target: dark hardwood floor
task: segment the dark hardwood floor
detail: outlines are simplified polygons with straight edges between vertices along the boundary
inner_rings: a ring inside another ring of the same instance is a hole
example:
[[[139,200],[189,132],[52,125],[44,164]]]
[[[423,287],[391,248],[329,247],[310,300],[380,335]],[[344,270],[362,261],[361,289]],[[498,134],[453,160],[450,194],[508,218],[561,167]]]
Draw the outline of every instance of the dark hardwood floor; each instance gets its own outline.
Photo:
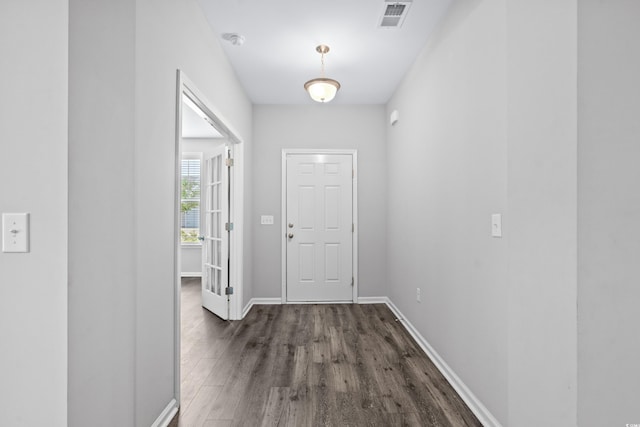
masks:
[[[182,395],[181,410],[169,427],[217,426],[482,426],[385,305],[288,305],[254,306],[243,321],[224,322],[200,306],[200,279],[183,279],[182,302]]]

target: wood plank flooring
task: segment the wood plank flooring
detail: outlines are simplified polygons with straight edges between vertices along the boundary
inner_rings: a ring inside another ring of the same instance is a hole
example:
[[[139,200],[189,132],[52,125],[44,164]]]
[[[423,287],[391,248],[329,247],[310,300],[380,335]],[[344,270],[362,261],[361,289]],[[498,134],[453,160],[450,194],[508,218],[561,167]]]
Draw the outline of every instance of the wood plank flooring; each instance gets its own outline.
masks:
[[[169,427],[261,426],[482,426],[385,305],[290,305],[254,306],[243,321],[224,322],[200,306],[200,279],[182,279],[182,408]]]

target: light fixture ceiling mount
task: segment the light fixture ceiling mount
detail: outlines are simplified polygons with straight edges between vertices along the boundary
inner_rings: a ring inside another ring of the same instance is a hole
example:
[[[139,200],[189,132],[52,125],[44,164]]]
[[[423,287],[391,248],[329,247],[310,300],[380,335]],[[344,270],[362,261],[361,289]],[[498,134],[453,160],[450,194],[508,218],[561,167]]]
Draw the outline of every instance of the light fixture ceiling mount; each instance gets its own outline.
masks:
[[[321,103],[330,102],[335,96],[341,86],[339,82],[333,79],[327,78],[325,77],[324,68],[324,57],[330,50],[329,46],[322,44],[316,47],[316,51],[321,54],[321,77],[307,81],[303,86],[313,100]]]

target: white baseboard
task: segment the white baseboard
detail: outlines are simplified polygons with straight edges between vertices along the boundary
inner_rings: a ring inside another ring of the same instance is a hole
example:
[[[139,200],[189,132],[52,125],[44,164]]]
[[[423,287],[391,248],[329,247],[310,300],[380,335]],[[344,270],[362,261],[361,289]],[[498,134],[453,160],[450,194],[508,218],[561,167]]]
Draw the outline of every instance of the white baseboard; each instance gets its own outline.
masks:
[[[181,277],[202,277],[202,272],[181,272]]]
[[[288,301],[282,304],[299,305],[320,305],[341,304],[353,304],[353,301],[350,300],[346,301]]]
[[[282,304],[282,298],[252,298],[245,306],[242,312],[242,319],[246,316],[250,310],[254,305],[278,305]]]
[[[390,302],[389,298],[387,297],[358,297],[357,303],[360,304],[389,304]]]
[[[405,328],[431,360],[478,419],[484,427],[501,427],[500,423],[454,372],[429,343],[405,317],[395,305],[387,298],[388,306]]]
[[[282,298],[252,298],[244,308],[242,314],[242,319],[246,316],[250,310],[254,305],[277,305],[282,304]],[[389,299],[386,297],[359,297],[357,301],[358,304],[385,304],[389,303]],[[349,301],[341,302],[329,301],[325,302],[321,301],[307,302],[301,301],[303,302],[290,302],[293,304],[350,304],[353,303]]]
[[[176,399],[172,399],[155,421],[150,427],[167,427],[174,417],[178,410],[178,405]]]

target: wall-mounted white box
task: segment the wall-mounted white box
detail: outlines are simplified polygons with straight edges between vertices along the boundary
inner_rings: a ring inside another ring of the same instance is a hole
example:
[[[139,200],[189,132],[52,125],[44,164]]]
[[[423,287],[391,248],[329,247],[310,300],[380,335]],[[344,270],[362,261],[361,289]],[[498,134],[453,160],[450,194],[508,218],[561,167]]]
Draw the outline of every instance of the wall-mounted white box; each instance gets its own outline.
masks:
[[[2,251],[9,253],[24,253],[29,252],[29,213],[2,213]]]

